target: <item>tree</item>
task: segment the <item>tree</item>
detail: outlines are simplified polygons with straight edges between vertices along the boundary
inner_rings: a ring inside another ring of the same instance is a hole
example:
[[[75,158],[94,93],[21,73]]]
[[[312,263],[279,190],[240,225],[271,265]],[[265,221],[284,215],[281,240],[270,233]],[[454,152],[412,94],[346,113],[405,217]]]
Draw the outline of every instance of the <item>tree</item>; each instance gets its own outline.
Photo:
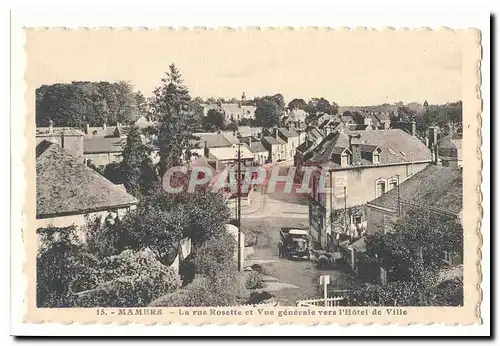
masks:
[[[273,127],[278,125],[281,115],[280,107],[274,100],[267,98],[263,98],[261,99],[257,99],[256,103],[257,107],[255,113],[255,117],[256,121],[260,126],[269,127]]]
[[[306,110],[307,106],[307,104],[304,99],[296,98],[294,99],[288,103],[288,107],[287,107],[289,110],[298,109]]]
[[[135,98],[135,106],[137,110],[137,118],[143,117],[148,118],[149,110],[149,106],[148,102],[144,96],[139,90],[134,96]]]
[[[306,110],[309,114],[323,113],[330,114],[337,114],[338,112],[338,106],[337,104],[333,102],[332,104],[327,100],[323,98],[313,98],[308,102]]]
[[[68,84],[43,85],[36,90],[36,126],[48,126],[50,119],[54,122],[55,126],[63,126],[83,128],[88,124],[92,126],[101,126],[105,123],[113,125],[118,122],[125,123],[130,123],[139,117],[139,112],[143,110],[144,105],[137,106],[137,95],[130,84],[126,82],[118,82],[120,83],[76,81]]]
[[[143,143],[139,129],[135,126],[133,126],[128,134],[126,144],[122,154],[123,158],[121,164],[121,168],[124,174],[124,185],[128,192],[137,197],[150,192],[156,185],[156,173],[155,173],[151,158],[151,151],[149,147]]]
[[[223,113],[217,110],[213,109],[212,109],[208,111],[207,115],[204,119],[204,128],[209,131],[212,131],[223,130],[225,125],[225,117]]]
[[[163,176],[167,169],[180,164],[183,152],[190,147],[189,139],[193,139],[192,132],[195,116],[192,106],[193,106],[187,87],[183,84],[183,80],[179,71],[173,63],[169,67],[169,71],[162,80],[162,85],[155,90],[155,101],[154,103],[155,115],[160,120],[160,125],[158,141],[160,160],[160,175]]]
[[[169,212],[157,208],[153,205],[140,205],[135,212],[129,213],[124,221],[125,233],[130,235],[131,242],[130,247],[136,250],[150,249],[163,264],[170,265],[176,257],[180,241],[183,236],[183,232],[187,218],[187,211],[181,206],[173,206]]]

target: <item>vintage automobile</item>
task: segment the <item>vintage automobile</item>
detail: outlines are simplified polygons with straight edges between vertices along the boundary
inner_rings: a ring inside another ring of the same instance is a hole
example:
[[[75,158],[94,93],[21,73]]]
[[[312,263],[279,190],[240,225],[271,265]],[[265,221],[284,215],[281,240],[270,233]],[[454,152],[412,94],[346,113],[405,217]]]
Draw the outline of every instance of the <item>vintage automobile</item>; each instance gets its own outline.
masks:
[[[309,238],[308,231],[300,229],[290,228],[281,228],[280,232],[280,236],[281,240],[278,246],[279,254],[280,258],[284,257],[289,259],[296,258],[305,258],[310,259],[310,255]]]

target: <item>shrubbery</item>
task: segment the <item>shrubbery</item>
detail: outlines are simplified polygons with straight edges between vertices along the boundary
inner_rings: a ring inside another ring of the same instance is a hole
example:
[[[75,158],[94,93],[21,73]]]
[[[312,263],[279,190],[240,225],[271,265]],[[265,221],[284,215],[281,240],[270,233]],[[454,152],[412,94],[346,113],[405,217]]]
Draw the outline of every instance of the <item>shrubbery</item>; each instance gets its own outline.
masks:
[[[259,273],[254,272],[250,272],[246,279],[245,286],[248,289],[258,289],[263,287],[263,279],[261,274]]]

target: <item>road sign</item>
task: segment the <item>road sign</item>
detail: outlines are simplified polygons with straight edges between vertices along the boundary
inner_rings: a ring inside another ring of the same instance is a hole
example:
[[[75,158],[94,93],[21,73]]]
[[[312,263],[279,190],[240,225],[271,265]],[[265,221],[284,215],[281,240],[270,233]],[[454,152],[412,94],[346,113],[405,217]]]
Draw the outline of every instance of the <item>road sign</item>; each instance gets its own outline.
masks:
[[[330,284],[330,275],[323,275],[321,276],[320,277],[320,284],[322,284],[326,285]]]

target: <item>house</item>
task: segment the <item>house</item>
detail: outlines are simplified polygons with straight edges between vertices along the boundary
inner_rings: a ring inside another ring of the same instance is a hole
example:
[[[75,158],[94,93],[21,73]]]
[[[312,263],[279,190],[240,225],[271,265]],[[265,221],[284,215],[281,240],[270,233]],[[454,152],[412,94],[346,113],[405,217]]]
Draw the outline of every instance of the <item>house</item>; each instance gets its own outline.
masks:
[[[92,127],[88,124],[86,125],[85,132],[86,137],[112,137],[119,138],[117,137],[125,138],[130,130],[130,126],[124,126],[118,122],[115,126],[109,126],[105,123],[100,127]]]
[[[53,226],[55,227],[82,226],[89,220],[99,219],[103,222],[110,218],[120,218],[126,213],[137,205],[138,200],[126,192],[122,186],[115,185],[92,169],[76,159],[66,150],[59,145],[45,140],[39,143],[36,148],[36,210],[37,228]]]
[[[279,162],[287,159],[287,143],[279,137],[278,133],[279,132],[275,131],[275,137],[269,136],[264,136],[262,140],[262,144],[268,151],[268,160],[271,162]]]
[[[196,137],[196,139],[191,140],[190,143],[193,149],[191,149],[191,153],[197,156],[204,156],[208,157],[205,153],[206,149],[227,147],[228,148],[238,144],[240,142],[235,133],[231,132],[222,132],[218,132],[200,133],[193,133],[193,137]]]
[[[396,218],[407,210],[416,207],[423,207],[432,212],[439,214],[446,215],[457,220],[461,224],[461,215],[463,207],[463,176],[462,169],[431,164],[405,181],[401,183],[397,189],[392,188],[386,193],[366,204],[367,234],[384,233],[390,230],[389,220]]]
[[[104,166],[113,163],[121,162],[123,158],[122,155],[123,150],[126,144],[126,138],[120,137],[86,137],[84,140],[84,150],[83,154],[85,163],[94,165],[95,166]]]
[[[462,225],[463,195],[463,178],[462,169],[430,164],[428,166],[397,186],[392,186],[390,190],[365,205],[365,213],[367,221],[367,228],[366,232],[368,236],[378,233],[392,232],[392,222],[412,208],[424,208],[430,212],[446,216]],[[366,251],[366,246],[353,246],[364,242],[364,236],[351,246],[351,266],[357,272],[358,268],[357,257]],[[462,260],[461,256],[444,252],[443,261],[451,266],[461,264]],[[382,267],[379,274],[381,282],[386,282],[387,274]]]
[[[462,141],[463,141],[461,133],[451,133],[440,139],[437,143],[437,154],[439,160],[443,166],[452,167],[463,167],[462,150]]]
[[[262,165],[266,163],[268,159],[269,152],[264,146],[259,139],[252,137],[247,137],[243,139],[242,140],[246,148],[248,148],[254,155],[254,163],[256,163],[260,165]]]
[[[298,133],[294,130],[290,128],[291,129],[283,128],[277,128],[278,135],[281,139],[287,143],[287,147],[285,156],[284,160],[291,160],[294,158],[296,149],[300,144],[300,138]]]
[[[297,109],[292,109],[287,111],[286,116],[284,119],[284,123],[290,127],[291,127],[297,130],[305,130],[306,126],[306,118],[308,117],[308,113],[301,109],[295,108]]]
[[[215,170],[220,172],[227,168],[230,168],[236,166],[238,161],[238,145],[233,145],[229,147],[221,147],[205,148],[205,156],[208,162]],[[254,154],[244,145],[240,145],[240,161],[242,165],[241,170],[245,170],[245,167],[253,165],[254,158]]]
[[[246,119],[255,119],[255,113],[256,107],[249,105],[241,105],[237,103],[221,103],[220,106],[224,114],[227,121],[237,122]]]
[[[44,141],[48,141],[57,144],[63,148],[79,160],[83,160],[84,150],[84,133],[80,130],[72,128],[64,127],[56,127],[50,126],[48,127],[40,127],[36,128],[36,145],[37,145]]]
[[[338,131],[330,133],[314,149],[307,152],[304,159],[304,165],[315,169],[309,182],[310,189],[309,204],[310,232],[313,238],[325,248],[338,245],[342,234],[352,239],[359,237],[364,225],[364,214],[362,206],[367,202],[377,198],[426,167],[432,160],[431,152],[417,137],[400,130],[350,131],[342,127]]]
[[[242,126],[238,126],[238,130],[237,131],[238,137],[244,138],[253,136],[259,140],[262,138],[263,129],[262,127]]]

